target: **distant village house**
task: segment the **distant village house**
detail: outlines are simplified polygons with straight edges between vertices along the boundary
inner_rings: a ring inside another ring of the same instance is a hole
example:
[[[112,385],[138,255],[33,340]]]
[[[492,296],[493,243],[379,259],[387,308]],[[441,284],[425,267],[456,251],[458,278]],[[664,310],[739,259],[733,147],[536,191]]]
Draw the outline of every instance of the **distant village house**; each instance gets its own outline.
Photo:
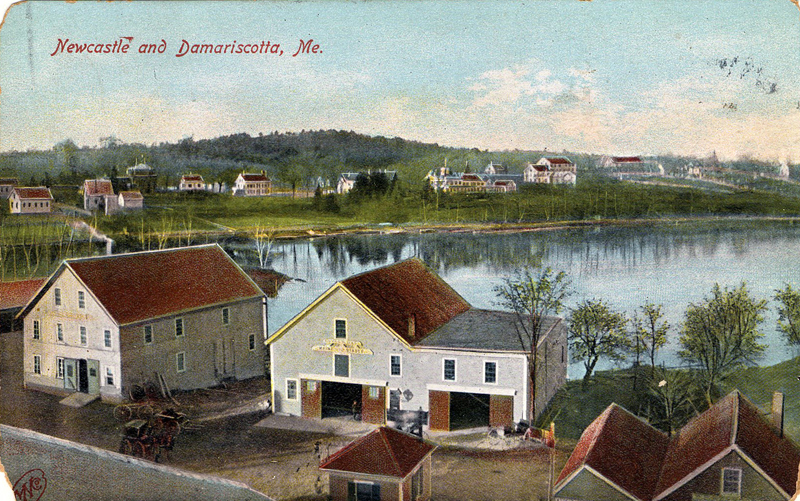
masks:
[[[32,214],[51,213],[53,198],[49,189],[45,187],[15,187],[12,191],[9,201],[10,213],[15,214]]]
[[[20,182],[15,178],[0,178],[0,199],[8,199],[11,195],[13,188],[17,186]]]
[[[205,191],[205,184],[202,175],[187,174],[182,176],[179,184],[179,191]]]
[[[241,173],[237,178],[234,185],[233,196],[242,196],[251,197],[266,196],[271,193],[271,181],[266,175],[264,171],[260,173]]]

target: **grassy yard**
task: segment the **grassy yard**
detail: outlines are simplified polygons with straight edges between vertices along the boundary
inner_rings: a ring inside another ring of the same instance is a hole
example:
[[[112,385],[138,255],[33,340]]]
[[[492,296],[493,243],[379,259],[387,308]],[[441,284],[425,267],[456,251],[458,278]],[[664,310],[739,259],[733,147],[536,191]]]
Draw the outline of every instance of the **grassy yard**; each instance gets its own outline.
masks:
[[[642,397],[646,391],[646,378],[650,368],[642,366],[634,385],[634,369],[629,369],[598,372],[585,386],[581,380],[568,381],[566,387],[556,396],[541,421],[555,421],[557,436],[573,439],[579,438],[584,429],[613,401],[635,414],[648,414],[647,401]],[[739,390],[766,414],[770,410],[773,391],[782,391],[785,396],[785,431],[788,436],[800,444],[800,380],[798,382],[800,357],[771,366],[746,368],[731,376],[720,390],[723,396],[734,389]],[[703,412],[702,402],[698,402],[696,412]]]

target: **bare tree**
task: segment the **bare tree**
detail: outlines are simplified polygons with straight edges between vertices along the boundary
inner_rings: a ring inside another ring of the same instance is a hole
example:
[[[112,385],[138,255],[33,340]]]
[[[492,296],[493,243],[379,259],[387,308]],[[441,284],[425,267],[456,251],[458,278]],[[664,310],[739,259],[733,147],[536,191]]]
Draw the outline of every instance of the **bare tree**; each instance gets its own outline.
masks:
[[[529,418],[532,423],[536,416],[536,402],[537,364],[539,343],[544,332],[544,320],[547,316],[559,314],[564,308],[564,302],[571,293],[571,282],[564,271],[554,272],[549,266],[535,274],[527,267],[512,278],[506,278],[503,284],[494,288],[499,298],[498,305],[513,311],[517,317],[517,333],[520,344],[525,351],[529,353],[528,362],[528,372],[531,394],[529,400]]]
[[[271,251],[275,238],[276,229],[269,227],[260,222],[255,228],[252,233],[255,247],[258,256],[260,268],[265,268],[269,260]]]

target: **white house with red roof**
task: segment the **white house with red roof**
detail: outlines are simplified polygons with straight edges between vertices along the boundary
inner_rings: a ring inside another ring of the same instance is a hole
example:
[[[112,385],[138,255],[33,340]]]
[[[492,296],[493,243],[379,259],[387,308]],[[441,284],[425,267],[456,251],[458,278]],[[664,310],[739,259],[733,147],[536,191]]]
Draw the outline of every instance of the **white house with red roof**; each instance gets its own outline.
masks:
[[[522,420],[529,420],[528,411],[532,391],[527,372],[529,352],[520,342],[517,332],[520,320],[515,313],[474,308],[419,259],[411,259],[356,275],[335,284],[269,338],[273,410],[277,413],[315,418],[350,414],[357,407],[365,422],[380,424],[393,421],[415,426],[415,419],[423,419],[428,429],[443,431],[466,428],[509,427]],[[560,318],[549,317],[544,320],[544,331],[539,344],[539,376],[536,387],[536,407],[539,412],[566,380],[566,328]]]
[[[266,175],[264,171],[260,173],[240,173],[234,184],[233,196],[245,196],[249,197],[262,196],[268,196],[271,192],[271,181]]]
[[[591,501],[599,499],[610,501],[722,501],[732,499],[769,501],[786,501],[794,494],[797,480],[800,451],[794,443],[782,434],[782,397],[773,411],[774,426],[764,419],[762,411],[738,391],[734,391],[689,422],[671,438],[615,404],[610,405],[584,432],[556,482],[554,498],[558,501]]]
[[[100,211],[105,211],[109,205],[112,212],[117,204],[115,200],[111,200],[116,198],[111,180],[105,179],[88,179],[84,181],[83,191],[84,199],[84,209],[91,211],[99,210]]]
[[[15,187],[10,195],[9,200],[10,213],[15,214],[26,214],[51,213],[53,198],[49,189],[45,187]]]
[[[205,191],[205,184],[202,176],[193,174],[182,175],[179,185],[179,191]]]
[[[543,157],[535,163],[528,163],[523,172],[524,178],[526,182],[535,183],[563,184],[575,184],[577,176],[576,165],[569,159],[565,157]]]
[[[403,501],[407,500],[427,501],[431,494],[431,456],[437,447],[433,444],[417,437],[391,428],[381,427],[350,443],[321,462],[319,468],[329,474],[330,497],[331,501]]]
[[[599,160],[598,165],[603,168],[607,168],[621,170],[625,171],[629,170],[636,171],[641,170],[643,163],[644,163],[641,157],[637,156],[610,156],[604,155]]]
[[[190,389],[213,386],[227,379],[244,379],[264,374],[265,305],[263,292],[217,244],[201,246],[67,260],[53,273],[18,316],[24,317],[24,383],[26,387],[62,394],[81,392],[115,401],[123,399],[131,385],[157,380],[155,374],[161,374],[171,389]]]

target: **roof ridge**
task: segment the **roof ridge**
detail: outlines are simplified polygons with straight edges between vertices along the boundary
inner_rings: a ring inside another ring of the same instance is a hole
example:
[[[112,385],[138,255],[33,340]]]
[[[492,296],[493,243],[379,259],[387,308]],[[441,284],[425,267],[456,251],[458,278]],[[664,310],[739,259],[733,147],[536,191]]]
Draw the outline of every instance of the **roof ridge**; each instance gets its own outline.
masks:
[[[322,468],[331,462],[365,441],[372,435],[378,432],[380,428],[378,428],[367,434],[362,436],[351,442],[346,445],[326,458],[325,460],[320,463],[320,468]]]
[[[382,427],[378,429],[381,437],[386,447],[388,454],[390,457],[395,468],[397,476],[400,476],[402,473],[402,469],[396,457],[393,449],[389,441],[387,432],[385,430],[388,428]]]
[[[136,255],[160,253],[173,252],[185,250],[205,248],[217,246],[224,252],[224,249],[217,243],[208,243],[182,247],[175,247],[160,249],[154,249],[138,251],[133,251],[115,254],[70,258],[63,260],[66,264],[82,262],[94,260],[107,259]]]

